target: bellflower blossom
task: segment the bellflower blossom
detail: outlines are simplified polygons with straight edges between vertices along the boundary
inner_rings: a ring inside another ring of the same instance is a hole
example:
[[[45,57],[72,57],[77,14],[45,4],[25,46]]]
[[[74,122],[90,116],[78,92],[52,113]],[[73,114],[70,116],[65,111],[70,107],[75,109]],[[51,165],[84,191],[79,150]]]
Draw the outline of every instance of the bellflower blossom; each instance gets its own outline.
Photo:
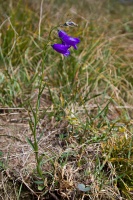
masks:
[[[75,38],[68,35],[67,34],[67,33],[61,30],[58,30],[58,35],[61,40],[62,40],[62,44],[67,45],[73,46],[74,49],[77,49],[77,45],[80,41],[80,39],[79,38]]]
[[[70,51],[68,49],[71,47],[68,45],[58,44],[54,44],[52,45],[51,45],[54,50],[62,54],[67,57],[70,55]]]
[[[61,44],[59,43],[58,43],[51,45],[53,49],[59,53],[60,53],[67,57],[70,55],[70,51],[68,50],[71,46],[75,49],[77,49],[77,44],[80,43],[80,39],[78,38],[73,37],[68,35],[65,31],[58,29],[58,37],[60,38],[62,42]],[[60,25],[60,27],[63,26],[78,26],[78,25],[70,20],[68,21],[63,25]],[[50,33],[51,35],[52,30]]]

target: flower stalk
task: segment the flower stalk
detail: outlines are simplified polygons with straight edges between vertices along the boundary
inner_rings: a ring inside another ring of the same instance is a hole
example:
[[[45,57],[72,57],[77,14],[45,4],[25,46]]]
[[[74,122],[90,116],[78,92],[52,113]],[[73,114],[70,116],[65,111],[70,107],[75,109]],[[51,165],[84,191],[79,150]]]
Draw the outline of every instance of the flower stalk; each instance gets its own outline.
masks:
[[[44,183],[44,179],[42,167],[42,163],[43,155],[39,155],[39,140],[36,138],[38,138],[37,131],[38,124],[40,120],[39,116],[40,102],[41,96],[43,92],[46,85],[43,81],[44,69],[44,64],[41,69],[41,74],[39,78],[39,83],[38,94],[36,104],[36,106],[34,110],[31,105],[29,101],[30,108],[29,113],[30,118],[29,123],[33,138],[33,142],[30,138],[27,138],[27,142],[29,143],[33,150],[35,155],[36,165],[37,175],[38,173],[39,179],[40,177],[42,181],[42,185]],[[59,38],[61,43],[56,43],[51,45],[52,48],[59,53],[62,54],[67,57],[70,55],[70,50],[68,50],[72,47],[75,49],[77,49],[77,45],[80,41],[80,39],[79,38],[75,38],[71,36],[70,36],[64,31],[59,29],[59,27],[66,26],[75,26],[77,25],[73,23],[75,22],[68,21],[63,25],[57,26],[51,29],[49,33],[48,40],[48,42],[51,41],[51,35],[53,31],[54,30],[56,29],[57,30],[58,38]],[[47,50],[48,46],[48,44],[46,44],[46,48],[45,51]],[[32,117],[31,115],[30,113],[32,113]]]

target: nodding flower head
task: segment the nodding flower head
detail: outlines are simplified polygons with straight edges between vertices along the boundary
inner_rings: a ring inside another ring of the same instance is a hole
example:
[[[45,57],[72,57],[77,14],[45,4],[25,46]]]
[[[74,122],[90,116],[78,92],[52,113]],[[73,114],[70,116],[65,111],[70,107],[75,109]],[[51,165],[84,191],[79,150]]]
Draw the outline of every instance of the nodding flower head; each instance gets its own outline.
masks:
[[[80,41],[80,39],[79,38],[75,38],[68,35],[67,34],[67,33],[61,30],[58,30],[58,35],[60,39],[61,39],[63,44],[65,45],[69,45],[74,47],[74,49],[77,49],[77,45]]]
[[[57,43],[52,45],[51,45],[54,50],[62,54],[67,57],[70,55],[70,51],[68,50],[71,46],[75,49],[77,49],[77,44],[80,43],[80,39],[78,38],[72,37],[68,35],[65,31],[58,29],[58,35],[62,42],[62,44]]]
[[[55,44],[51,45],[53,49],[59,53],[60,53],[67,57],[70,55],[70,51],[68,50],[70,46],[69,45],[59,44]]]

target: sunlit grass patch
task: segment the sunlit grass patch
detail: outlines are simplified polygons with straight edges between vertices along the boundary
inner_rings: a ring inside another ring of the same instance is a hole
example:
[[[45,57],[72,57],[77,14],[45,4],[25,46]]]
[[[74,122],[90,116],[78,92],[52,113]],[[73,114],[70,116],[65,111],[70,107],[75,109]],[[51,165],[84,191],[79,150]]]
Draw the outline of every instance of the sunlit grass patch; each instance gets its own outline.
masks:
[[[132,135],[130,135],[130,131],[125,128],[127,127],[122,127],[124,128],[120,128],[119,127],[120,131],[116,136],[110,138],[106,143],[107,144],[102,143],[102,148],[103,156],[107,156],[108,157],[106,161],[108,166],[107,168],[108,172],[112,178],[112,183],[116,185],[119,189],[122,195],[129,199],[132,199],[133,181],[132,183],[133,178],[132,176],[132,172],[133,158],[132,160],[133,152],[132,145],[133,141],[132,139]]]

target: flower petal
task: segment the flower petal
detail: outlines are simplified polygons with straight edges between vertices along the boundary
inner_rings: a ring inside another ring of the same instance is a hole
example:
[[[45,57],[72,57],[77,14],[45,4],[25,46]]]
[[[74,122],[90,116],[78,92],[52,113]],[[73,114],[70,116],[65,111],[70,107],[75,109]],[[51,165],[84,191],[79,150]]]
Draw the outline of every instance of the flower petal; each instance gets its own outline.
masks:
[[[66,32],[65,32],[61,30],[59,30],[58,33],[58,35],[62,41],[62,44],[70,46],[73,46],[75,50],[76,48],[77,50],[77,46],[76,46],[80,41],[80,39],[79,38],[75,38],[67,35]]]
[[[63,54],[65,56],[69,56],[70,55],[70,51],[68,50],[69,46],[68,45],[58,44],[54,44],[52,45],[51,45],[53,49],[59,53]]]
[[[60,53],[65,53],[67,51],[68,47],[62,44],[54,44],[53,43],[52,48]]]
[[[70,55],[70,51],[68,49],[67,52],[64,54],[63,55],[67,57]]]
[[[62,30],[58,30],[58,34],[59,38],[61,38],[65,36],[68,36],[66,32]]]
[[[73,46],[75,50],[79,49],[77,47],[77,45],[73,45]]]
[[[80,41],[80,39],[79,38],[75,38],[68,36],[70,37],[63,37],[62,39],[65,44],[72,46],[76,49],[77,49],[77,46],[76,46]]]
[[[66,43],[62,41],[62,44],[66,46],[68,48],[72,47],[70,46],[72,45],[64,44]]]

